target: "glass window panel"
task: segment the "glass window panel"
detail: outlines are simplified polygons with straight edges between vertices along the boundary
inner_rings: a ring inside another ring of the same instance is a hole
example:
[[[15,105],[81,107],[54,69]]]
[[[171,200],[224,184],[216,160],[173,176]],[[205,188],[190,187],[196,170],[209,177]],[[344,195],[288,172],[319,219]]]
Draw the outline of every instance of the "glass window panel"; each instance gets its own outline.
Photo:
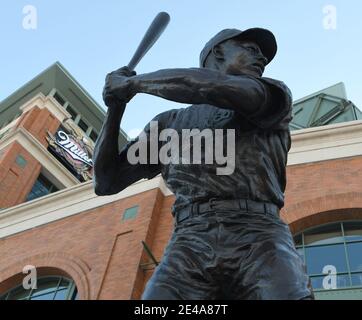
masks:
[[[343,223],[343,224],[346,241],[349,241],[362,240],[362,222],[347,222]]]
[[[65,104],[65,100],[57,93],[55,93],[54,96],[55,100],[62,106]]]
[[[75,289],[75,291],[73,293],[71,300],[79,300],[79,295],[77,289]]]
[[[73,300],[76,298],[77,290],[74,286],[74,282],[64,278],[58,277],[39,278],[37,285],[38,288],[32,291],[30,290],[24,290],[23,286],[19,286],[2,296],[0,296],[0,300],[54,300],[52,299],[60,300],[64,300],[68,298],[69,300]],[[68,293],[71,288],[74,288],[74,292],[72,297],[68,297]],[[31,298],[29,296],[31,292]]]
[[[75,120],[78,115],[76,111],[70,106],[68,106],[66,110],[68,111],[71,116],[72,120]]]
[[[299,248],[298,247],[297,252],[302,259],[304,261],[305,261],[304,252],[303,248]]]
[[[351,286],[349,275],[337,275],[337,289],[349,287]]]
[[[49,194],[49,193],[45,186],[43,186],[41,182],[38,180],[37,180],[34,185],[32,189],[27,198],[27,201],[30,201],[45,195]]]
[[[50,192],[57,189],[45,176],[41,174],[38,179],[45,188]]]
[[[362,287],[362,273],[358,274],[352,274],[352,284],[353,286],[357,286]]]
[[[32,290],[26,290],[21,286],[11,291],[9,296],[8,299],[9,300],[18,300],[25,299],[30,295],[31,291]]]
[[[87,131],[89,126],[81,119],[80,119],[78,123],[78,126],[85,132]]]
[[[346,272],[347,268],[344,246],[343,243],[339,245],[335,245],[316,247],[310,247],[305,248],[306,258],[307,270],[309,274],[322,274],[325,266],[330,265],[334,266],[337,270],[337,273]]]
[[[34,296],[32,296],[30,300],[52,300],[54,299],[55,291],[42,295]]]
[[[0,296],[0,300],[6,300],[6,295],[2,295],[4,296]]]
[[[341,223],[336,223],[338,224],[332,224],[316,228],[312,229],[314,230],[307,231],[304,233],[304,237],[305,245],[316,245],[336,243],[343,242],[343,240],[341,228]]]
[[[350,280],[349,275],[345,274],[346,275],[336,275],[336,288],[331,287],[332,283],[330,279],[331,276],[329,275],[313,277],[311,277],[311,281],[313,289],[318,290],[334,290],[343,288],[350,287]]]
[[[90,135],[90,137],[95,143],[98,137],[98,135],[93,129]]]
[[[323,278],[325,277],[311,277],[311,282],[313,290],[314,289],[323,289]]]
[[[51,183],[46,177],[41,174],[40,174],[31,191],[28,195],[27,197],[27,201],[30,201],[49,194],[58,191],[58,188]]]
[[[63,278],[61,281],[60,286],[59,284],[59,289],[66,288],[70,285],[70,284],[69,280]]]
[[[55,291],[57,287],[59,282],[59,278],[55,278],[51,279],[40,279],[37,284],[37,289],[33,290],[32,295],[33,296],[43,295],[44,294],[50,292]]]
[[[350,243],[348,244],[347,245],[347,249],[349,260],[350,268],[352,272],[355,271],[362,271],[362,243]]]
[[[302,234],[301,234],[299,235],[298,235],[294,237],[294,241],[296,246],[301,246],[303,245],[302,240]]]
[[[57,291],[57,292],[55,296],[54,300],[66,300],[68,291],[68,289],[64,289]]]

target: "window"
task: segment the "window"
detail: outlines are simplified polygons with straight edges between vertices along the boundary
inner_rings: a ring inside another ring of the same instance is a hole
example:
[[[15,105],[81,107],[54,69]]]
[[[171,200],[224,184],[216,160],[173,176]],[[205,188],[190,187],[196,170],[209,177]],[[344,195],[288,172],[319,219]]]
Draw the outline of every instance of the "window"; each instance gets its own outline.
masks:
[[[78,114],[77,113],[69,104],[67,108],[68,109],[66,109],[71,116],[72,120],[75,120]]]
[[[351,287],[362,287],[362,221],[357,222],[342,222],[330,224],[311,229],[295,236],[294,239],[297,250],[306,263],[307,271],[311,278],[313,288],[316,290],[323,290],[323,280],[328,274],[323,271],[326,266],[332,266],[337,270],[336,279],[337,289]]]
[[[73,281],[63,277],[55,276],[49,277],[39,278],[37,282],[37,289],[24,289],[23,285],[18,286],[12,289],[0,297],[0,300],[76,300],[78,297],[77,293],[77,289]]]
[[[65,102],[65,100],[56,92],[54,95],[55,100],[62,106],[64,106]]]
[[[81,119],[79,119],[78,126],[85,132],[87,131],[89,126]]]
[[[30,201],[41,197],[55,192],[59,190],[56,186],[49,181],[43,174],[40,174],[32,189],[28,195],[26,201]]]
[[[96,142],[97,138],[98,138],[98,134],[93,130],[92,130],[89,136],[92,141]]]

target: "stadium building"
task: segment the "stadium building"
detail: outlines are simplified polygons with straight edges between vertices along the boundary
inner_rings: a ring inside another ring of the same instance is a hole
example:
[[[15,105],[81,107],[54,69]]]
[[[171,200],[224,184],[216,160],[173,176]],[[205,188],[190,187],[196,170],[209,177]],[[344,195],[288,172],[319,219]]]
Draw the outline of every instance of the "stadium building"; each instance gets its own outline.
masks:
[[[92,183],[92,151],[106,113],[60,63],[56,63],[0,103],[0,300],[28,299],[32,300],[113,299],[139,299],[146,283],[161,258],[173,228],[171,209],[174,197],[159,175],[151,180],[141,180],[115,196],[97,197],[94,193]],[[298,250],[305,260],[318,299],[362,299],[362,113],[347,97],[343,82],[294,102],[293,109],[292,144],[287,167],[288,181],[285,207],[280,215],[290,226]],[[30,265],[37,268],[37,289],[25,289],[22,284]],[[127,135],[121,129],[119,137],[120,148],[127,142]]]

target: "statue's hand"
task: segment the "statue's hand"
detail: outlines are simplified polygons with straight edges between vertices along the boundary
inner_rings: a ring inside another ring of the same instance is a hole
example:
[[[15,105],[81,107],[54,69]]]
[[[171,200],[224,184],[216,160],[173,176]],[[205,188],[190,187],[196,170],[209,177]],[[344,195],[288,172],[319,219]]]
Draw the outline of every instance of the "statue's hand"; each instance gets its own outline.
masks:
[[[136,74],[136,72],[132,71],[126,66],[110,73],[106,77],[105,84],[103,92],[103,99],[107,107],[111,107],[115,106],[119,104],[125,104],[129,102],[133,98],[135,94],[132,82],[130,78]]]

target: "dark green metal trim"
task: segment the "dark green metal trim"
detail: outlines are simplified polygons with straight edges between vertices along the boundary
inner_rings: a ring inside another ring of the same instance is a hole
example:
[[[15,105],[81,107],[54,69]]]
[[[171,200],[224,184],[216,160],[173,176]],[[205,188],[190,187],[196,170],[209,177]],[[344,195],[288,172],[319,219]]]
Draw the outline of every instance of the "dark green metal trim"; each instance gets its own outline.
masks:
[[[155,258],[152,253],[150,249],[144,241],[142,241],[142,244],[147,254],[150,258],[152,261],[154,265],[158,266],[159,264],[159,263]]]

